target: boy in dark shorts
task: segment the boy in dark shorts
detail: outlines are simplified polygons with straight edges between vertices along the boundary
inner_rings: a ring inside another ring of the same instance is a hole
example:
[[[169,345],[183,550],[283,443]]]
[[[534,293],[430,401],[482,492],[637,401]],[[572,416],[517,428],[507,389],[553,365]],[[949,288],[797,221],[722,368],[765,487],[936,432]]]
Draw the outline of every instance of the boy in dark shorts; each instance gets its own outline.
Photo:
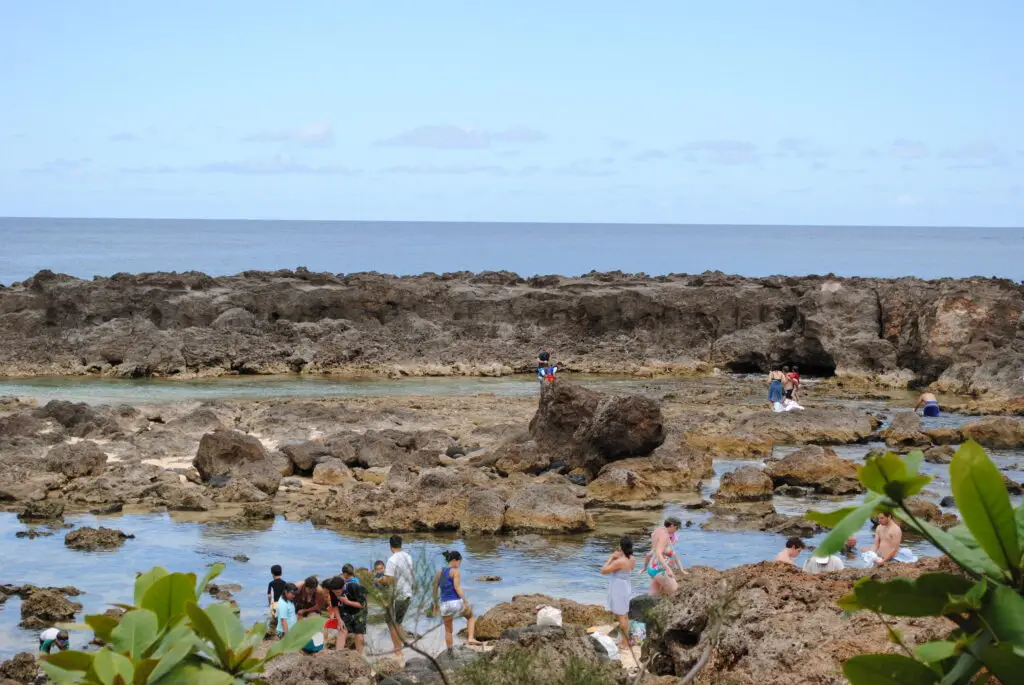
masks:
[[[342,570],[342,576],[344,583],[342,592],[339,597],[341,624],[339,628],[337,648],[342,649],[346,643],[348,632],[354,636],[356,653],[363,654],[367,622],[367,592],[355,575],[353,564],[345,564]]]

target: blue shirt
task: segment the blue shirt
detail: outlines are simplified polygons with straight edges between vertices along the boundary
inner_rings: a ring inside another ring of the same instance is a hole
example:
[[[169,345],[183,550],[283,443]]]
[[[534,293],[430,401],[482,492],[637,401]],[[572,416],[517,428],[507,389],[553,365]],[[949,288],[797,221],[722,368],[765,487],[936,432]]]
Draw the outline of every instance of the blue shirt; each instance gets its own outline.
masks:
[[[294,604],[286,599],[283,596],[277,603],[277,610],[276,608],[278,623],[277,634],[281,636],[284,632],[283,630],[282,621],[287,621],[288,629],[291,630],[297,622],[297,614]]]

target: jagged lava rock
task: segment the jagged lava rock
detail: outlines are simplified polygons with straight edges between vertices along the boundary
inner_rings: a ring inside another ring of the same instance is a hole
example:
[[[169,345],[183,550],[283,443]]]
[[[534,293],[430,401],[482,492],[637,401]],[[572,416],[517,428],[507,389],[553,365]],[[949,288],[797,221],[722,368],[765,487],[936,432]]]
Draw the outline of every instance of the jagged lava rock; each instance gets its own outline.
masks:
[[[122,546],[125,540],[134,539],[134,535],[125,533],[119,530],[102,527],[97,528],[83,527],[68,533],[65,537],[65,546],[74,549],[84,551],[113,550]]]
[[[216,430],[203,436],[193,463],[204,482],[218,477],[244,477],[259,489],[269,495],[275,494],[280,484],[281,475],[261,443],[257,438],[235,430]]]
[[[584,628],[611,623],[613,617],[602,606],[581,604],[571,600],[555,598],[540,594],[514,595],[511,601],[499,603],[479,617],[476,627],[476,634],[479,639],[486,640],[498,639],[505,630],[535,625],[537,608],[543,606],[553,606],[562,612],[563,624],[575,625]]]
[[[725,474],[721,477],[719,489],[714,496],[716,504],[734,502],[750,502],[772,499],[774,487],[772,479],[760,468],[753,466],[744,466],[736,470]]]
[[[865,488],[857,478],[858,466],[851,461],[839,457],[833,450],[815,445],[810,445],[767,465],[766,472],[776,486],[785,485],[805,486],[813,488],[815,492],[822,494],[840,495],[864,492]]]

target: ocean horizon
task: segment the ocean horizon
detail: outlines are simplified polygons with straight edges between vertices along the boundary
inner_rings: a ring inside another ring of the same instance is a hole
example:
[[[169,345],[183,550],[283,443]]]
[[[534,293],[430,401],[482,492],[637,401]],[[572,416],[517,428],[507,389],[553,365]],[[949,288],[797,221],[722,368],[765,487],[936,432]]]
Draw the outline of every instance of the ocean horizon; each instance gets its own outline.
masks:
[[[122,272],[199,271],[219,277],[249,270],[306,269],[336,273],[371,271],[401,275],[460,271],[509,270],[524,276],[555,274],[575,276],[592,271],[620,271],[655,275],[716,271],[745,276],[834,274],[838,276],[946,278],[981,276],[1019,279],[1024,258],[1024,227],[753,225],[677,224],[267,220],[259,219],[137,219],[0,217],[0,285],[25,280],[44,268],[86,279]]]

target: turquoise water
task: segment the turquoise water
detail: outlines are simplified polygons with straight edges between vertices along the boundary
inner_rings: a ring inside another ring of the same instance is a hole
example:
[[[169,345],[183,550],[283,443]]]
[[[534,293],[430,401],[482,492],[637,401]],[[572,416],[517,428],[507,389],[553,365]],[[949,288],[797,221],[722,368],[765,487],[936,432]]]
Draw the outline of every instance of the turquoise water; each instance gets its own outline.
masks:
[[[398,274],[440,273],[464,270],[510,270],[522,275],[549,274],[577,275],[593,270],[655,273],[697,273],[714,270],[748,276],[826,274],[872,277],[917,276],[927,278],[982,276],[1020,277],[1020,265],[1024,260],[1024,228],[1007,228],[594,224],[292,221],[0,218],[0,285],[23,280],[44,268],[85,278],[131,272],[198,270],[214,275],[305,266],[314,271],[343,272],[375,271]]]

